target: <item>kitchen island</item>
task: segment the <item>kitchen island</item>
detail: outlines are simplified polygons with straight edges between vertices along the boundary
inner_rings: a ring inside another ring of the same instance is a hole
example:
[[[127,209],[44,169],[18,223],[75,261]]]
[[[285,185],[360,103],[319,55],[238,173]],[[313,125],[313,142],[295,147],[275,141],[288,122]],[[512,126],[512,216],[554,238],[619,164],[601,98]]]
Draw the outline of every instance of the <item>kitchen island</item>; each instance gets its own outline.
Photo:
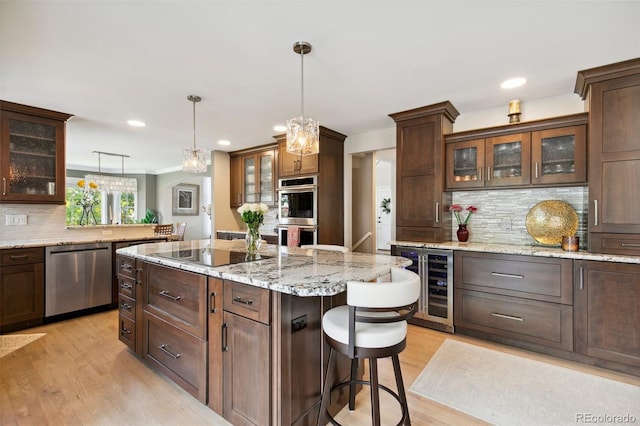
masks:
[[[401,257],[321,251],[266,245],[255,258],[246,254],[243,241],[201,240],[146,244],[117,250],[120,284],[120,338],[149,366],[158,370],[234,424],[293,425],[315,424],[317,416],[328,354],[321,328],[322,314],[332,307],[346,302],[346,282],[353,280],[375,282],[388,276],[391,267],[408,265],[410,261]],[[345,357],[338,367],[337,378],[349,375],[349,362]],[[335,404],[332,408],[336,412],[342,404]],[[343,403],[345,395],[338,395]]]

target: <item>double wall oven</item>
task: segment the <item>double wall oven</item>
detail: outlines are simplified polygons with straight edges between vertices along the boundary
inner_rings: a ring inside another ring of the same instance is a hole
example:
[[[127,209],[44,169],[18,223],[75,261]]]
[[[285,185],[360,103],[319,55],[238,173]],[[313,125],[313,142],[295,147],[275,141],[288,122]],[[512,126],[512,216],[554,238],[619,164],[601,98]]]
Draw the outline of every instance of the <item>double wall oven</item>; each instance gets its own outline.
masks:
[[[288,245],[289,237],[292,233],[298,235],[297,241],[297,245],[312,244],[317,244],[317,228],[318,224],[317,201],[317,176],[300,177],[279,179],[278,190],[278,217],[279,221],[278,230],[279,239],[278,240],[280,245]]]

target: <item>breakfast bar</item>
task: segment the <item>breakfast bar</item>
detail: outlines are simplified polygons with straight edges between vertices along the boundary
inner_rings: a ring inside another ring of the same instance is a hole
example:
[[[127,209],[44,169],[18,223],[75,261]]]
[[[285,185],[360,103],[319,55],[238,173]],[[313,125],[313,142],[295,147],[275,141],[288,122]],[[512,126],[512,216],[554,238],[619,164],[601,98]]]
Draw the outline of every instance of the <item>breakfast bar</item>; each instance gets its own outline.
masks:
[[[296,425],[315,424],[317,416],[328,354],[322,334],[321,319],[325,311],[346,301],[346,285],[348,281],[374,282],[385,279],[392,267],[404,267],[411,263],[408,259],[394,256],[336,252],[264,245],[257,256],[247,254],[243,241],[201,240],[147,244],[116,250],[119,281],[119,338],[149,366],[161,372],[233,424]],[[349,360],[345,358],[338,363],[338,378],[349,375]],[[340,404],[334,404],[333,411],[339,409],[346,395],[338,395]]]

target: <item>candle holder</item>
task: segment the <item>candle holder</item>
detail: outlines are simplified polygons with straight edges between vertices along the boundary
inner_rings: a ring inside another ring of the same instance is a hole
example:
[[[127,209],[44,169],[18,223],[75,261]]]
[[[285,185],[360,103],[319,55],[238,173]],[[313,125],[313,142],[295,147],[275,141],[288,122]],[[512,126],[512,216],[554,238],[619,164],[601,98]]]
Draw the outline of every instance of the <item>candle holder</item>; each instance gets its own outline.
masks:
[[[509,102],[509,114],[508,112],[509,119],[509,123],[516,123],[520,122],[520,117],[521,113],[520,106],[520,100],[518,99],[514,99]]]

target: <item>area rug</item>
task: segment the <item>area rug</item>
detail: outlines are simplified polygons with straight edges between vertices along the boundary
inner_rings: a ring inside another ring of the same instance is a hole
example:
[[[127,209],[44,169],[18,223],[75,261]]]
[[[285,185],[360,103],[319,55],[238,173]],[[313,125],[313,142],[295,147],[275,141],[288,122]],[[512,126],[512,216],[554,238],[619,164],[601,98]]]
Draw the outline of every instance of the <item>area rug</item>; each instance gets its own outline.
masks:
[[[24,334],[4,335],[0,335],[0,358],[38,339],[47,333],[34,333],[32,334]]]
[[[517,356],[453,340],[447,338],[412,385],[409,391],[493,424],[509,426],[522,425],[572,425],[588,423],[625,424],[640,422],[640,387],[546,363]]]

